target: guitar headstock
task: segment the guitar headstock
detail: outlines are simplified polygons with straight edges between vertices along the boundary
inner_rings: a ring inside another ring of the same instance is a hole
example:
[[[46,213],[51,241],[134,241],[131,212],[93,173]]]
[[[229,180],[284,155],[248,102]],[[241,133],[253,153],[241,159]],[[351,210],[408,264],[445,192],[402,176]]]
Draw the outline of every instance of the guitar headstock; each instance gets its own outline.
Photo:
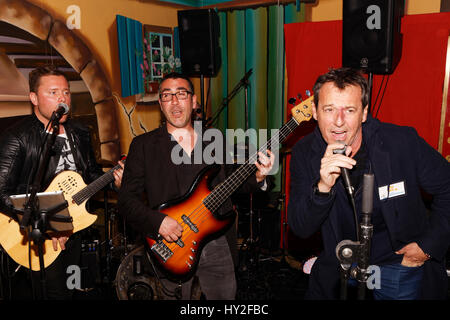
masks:
[[[295,106],[291,109],[291,112],[293,116],[298,123],[300,123],[304,121],[308,121],[311,119],[312,115],[312,104],[314,97],[315,96],[310,96],[309,98],[303,101]]]

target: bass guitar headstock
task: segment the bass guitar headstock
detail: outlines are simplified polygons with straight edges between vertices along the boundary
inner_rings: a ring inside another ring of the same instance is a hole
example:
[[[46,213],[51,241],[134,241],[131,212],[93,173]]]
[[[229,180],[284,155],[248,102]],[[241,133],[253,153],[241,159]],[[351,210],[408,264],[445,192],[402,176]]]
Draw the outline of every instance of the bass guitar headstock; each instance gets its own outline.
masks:
[[[304,121],[308,121],[311,119],[312,115],[312,104],[314,97],[313,95],[308,98],[300,103],[294,106],[291,110],[292,115],[297,122],[299,124]]]

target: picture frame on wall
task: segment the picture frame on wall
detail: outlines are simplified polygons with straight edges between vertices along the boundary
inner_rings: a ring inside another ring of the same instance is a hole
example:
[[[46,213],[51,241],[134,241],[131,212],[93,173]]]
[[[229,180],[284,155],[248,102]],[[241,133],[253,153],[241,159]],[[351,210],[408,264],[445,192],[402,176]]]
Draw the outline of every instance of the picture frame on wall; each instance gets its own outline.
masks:
[[[182,70],[181,67],[180,59],[174,56],[174,33],[172,28],[152,25],[143,25],[143,64],[141,67],[143,73],[145,93],[137,103],[157,103],[158,99],[158,89],[159,83],[165,74]]]

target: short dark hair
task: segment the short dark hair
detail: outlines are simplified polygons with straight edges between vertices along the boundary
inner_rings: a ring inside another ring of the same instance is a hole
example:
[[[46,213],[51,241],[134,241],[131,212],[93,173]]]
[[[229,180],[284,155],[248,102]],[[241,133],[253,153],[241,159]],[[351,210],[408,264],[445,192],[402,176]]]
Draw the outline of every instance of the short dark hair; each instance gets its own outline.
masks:
[[[189,85],[189,91],[193,93],[194,93],[194,89],[192,81],[185,75],[180,73],[172,72],[174,73],[170,73],[164,76],[159,85],[158,92],[160,93],[161,86],[164,81],[170,79],[183,79],[187,81]]]
[[[53,65],[43,65],[45,66],[40,66],[31,71],[29,75],[29,86],[30,92],[32,92],[37,93],[40,83],[40,79],[44,76],[54,75],[57,76],[63,76],[67,81],[68,83],[68,80],[64,73],[59,70]]]
[[[325,74],[319,76],[316,81],[313,88],[314,96],[314,102],[317,108],[319,99],[319,93],[322,86],[326,83],[331,82],[338,88],[342,90],[348,86],[358,86],[361,88],[362,104],[363,108],[368,105],[369,101],[369,89],[367,81],[364,77],[360,71],[351,68],[343,67],[344,68],[331,69]]]

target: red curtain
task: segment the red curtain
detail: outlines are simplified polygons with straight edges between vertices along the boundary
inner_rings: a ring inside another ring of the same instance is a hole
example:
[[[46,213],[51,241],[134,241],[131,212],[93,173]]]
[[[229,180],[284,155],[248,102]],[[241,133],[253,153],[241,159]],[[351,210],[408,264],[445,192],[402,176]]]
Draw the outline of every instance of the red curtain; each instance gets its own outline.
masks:
[[[413,15],[403,17],[401,23],[403,38],[403,46],[401,59],[393,74],[389,76],[387,87],[377,117],[382,121],[414,127],[423,138],[434,148],[438,149],[442,102],[442,96],[445,73],[446,54],[450,27],[450,13],[437,13],[435,14]],[[331,67],[335,68],[342,66],[342,21],[328,21],[324,22],[310,22],[290,24],[285,25],[286,60],[288,81],[287,95],[288,99],[304,93],[307,89],[311,90],[316,78]],[[294,143],[314,128],[315,124],[313,120],[311,123],[301,125],[287,143],[287,147],[292,147]],[[373,76],[372,98],[373,116],[377,108],[374,103],[383,78],[382,74]],[[286,188],[287,202],[289,199],[289,154],[286,169]],[[288,115],[292,106],[287,105]]]

